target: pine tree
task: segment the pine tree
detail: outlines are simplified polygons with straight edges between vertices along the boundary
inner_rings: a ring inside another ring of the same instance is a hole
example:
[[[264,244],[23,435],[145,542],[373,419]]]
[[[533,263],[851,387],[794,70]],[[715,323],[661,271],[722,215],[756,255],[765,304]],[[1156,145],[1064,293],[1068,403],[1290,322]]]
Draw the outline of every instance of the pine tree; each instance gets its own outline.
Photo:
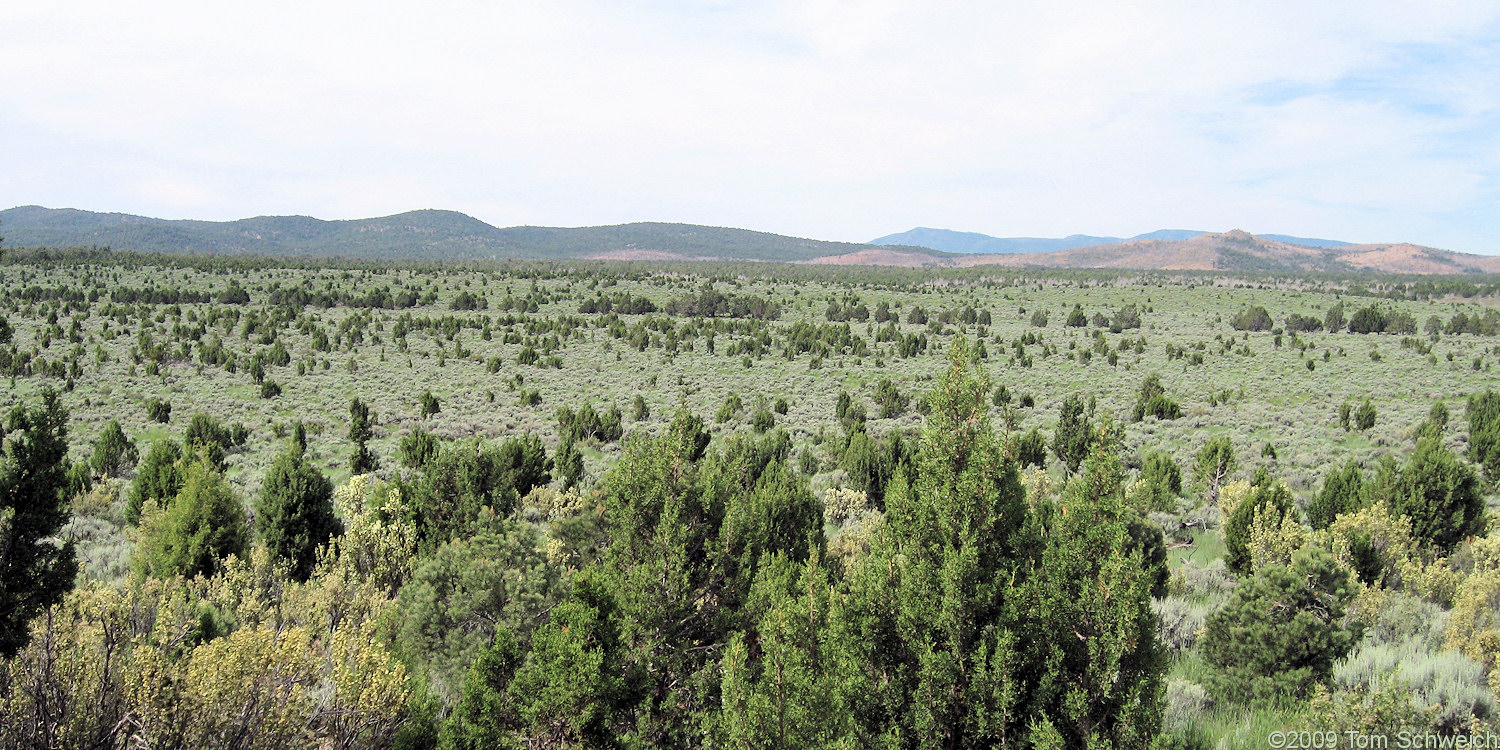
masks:
[[[257,506],[257,524],[261,536],[272,555],[289,562],[294,579],[306,581],[313,571],[318,548],[326,544],[331,537],[342,532],[342,525],[335,516],[332,502],[333,484],[307,460],[302,452],[294,447],[280,453],[264,476]]]
[[[77,566],[71,542],[59,545],[50,541],[68,520],[69,512],[64,490],[68,468],[66,434],[67,413],[54,392],[47,390],[42,393],[40,404],[28,411],[18,406],[12,412],[0,441],[4,453],[0,458],[0,657],[11,657],[29,642],[28,623],[34,616],[61,600],[72,587]]]
[[[1242,582],[1228,602],[1209,617],[1200,647],[1204,658],[1212,668],[1207,686],[1218,698],[1243,703],[1268,701],[1281,696],[1305,697],[1315,685],[1327,678],[1335,661],[1347,654],[1353,645],[1355,633],[1343,624],[1344,610],[1357,591],[1352,576],[1326,552],[1311,545],[1296,554],[1290,567],[1269,564],[1248,581]]]

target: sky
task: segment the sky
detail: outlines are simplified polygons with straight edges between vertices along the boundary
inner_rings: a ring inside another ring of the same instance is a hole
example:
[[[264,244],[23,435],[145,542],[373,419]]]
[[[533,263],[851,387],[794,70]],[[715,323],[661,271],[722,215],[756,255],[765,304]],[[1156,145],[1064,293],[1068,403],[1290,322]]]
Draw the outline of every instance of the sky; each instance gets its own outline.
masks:
[[[973,2],[875,0],[440,2],[70,2],[10,0],[0,40],[0,207],[36,204],[172,218],[223,220],[282,213],[346,220],[430,207],[462,211],[494,225],[580,226],[659,220],[738,227],[820,239],[862,241],[920,226],[1007,236],[1130,235],[1166,228],[1277,233],[1361,242],[1406,242],[1500,255],[1500,4],[1490,0],[1255,2],[1068,0]]]

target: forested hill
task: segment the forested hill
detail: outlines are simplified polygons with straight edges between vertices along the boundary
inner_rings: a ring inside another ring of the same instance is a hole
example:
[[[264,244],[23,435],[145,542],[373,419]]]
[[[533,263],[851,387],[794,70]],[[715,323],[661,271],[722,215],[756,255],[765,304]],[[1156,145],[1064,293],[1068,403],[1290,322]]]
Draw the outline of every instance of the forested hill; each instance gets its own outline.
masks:
[[[573,228],[529,227],[498,228],[464,214],[452,211],[420,210],[379,218],[329,221],[303,216],[269,216],[224,222],[158,219],[124,214],[26,206],[0,211],[0,232],[9,246],[57,248],[99,246],[143,252],[243,253],[271,255],[397,259],[611,258],[615,259],[801,261],[873,249],[871,245],[811,240],[746,230],[673,223],[645,222],[611,226]],[[899,248],[935,260],[947,255],[923,248]]]

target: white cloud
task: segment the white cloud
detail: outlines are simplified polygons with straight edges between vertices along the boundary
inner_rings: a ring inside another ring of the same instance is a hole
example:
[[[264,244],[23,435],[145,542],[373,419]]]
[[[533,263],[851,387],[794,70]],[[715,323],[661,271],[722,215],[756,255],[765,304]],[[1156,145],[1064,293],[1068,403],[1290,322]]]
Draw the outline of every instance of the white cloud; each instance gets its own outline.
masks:
[[[1490,2],[1387,3],[1015,2],[604,2],[399,4],[273,3],[224,8],[199,3],[57,4],[21,0],[0,37],[0,201],[219,218],[298,212],[339,219],[429,206],[467,210],[494,224],[593,224],[645,219],[726,224],[856,241],[921,224],[1001,234],[1132,233],[1168,226],[1306,233],[1500,251],[1492,208],[1500,189],[1499,9]]]

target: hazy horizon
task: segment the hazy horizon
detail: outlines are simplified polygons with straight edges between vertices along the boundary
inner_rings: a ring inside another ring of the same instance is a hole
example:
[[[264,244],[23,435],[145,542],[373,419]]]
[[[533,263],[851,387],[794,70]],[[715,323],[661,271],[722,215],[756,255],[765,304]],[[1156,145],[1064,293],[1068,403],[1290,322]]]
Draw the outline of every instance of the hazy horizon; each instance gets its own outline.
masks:
[[[1003,237],[1128,236],[1175,227],[1233,228],[1357,242],[1408,242],[1471,253],[1500,253],[1500,80],[1500,7],[1476,1],[1423,6],[1357,3],[1244,8],[1165,3],[1136,8],[1096,2],[1010,4],[1000,9],[909,3],[571,3],[430,11],[411,3],[369,14],[354,6],[210,8],[182,4],[62,6],[26,1],[13,8],[0,47],[11,62],[0,73],[0,205],[47,205],[175,219],[231,220],[265,214],[360,219],[427,207],[461,211],[495,226],[597,226],[642,221],[685,222],[855,243],[921,226]]]

